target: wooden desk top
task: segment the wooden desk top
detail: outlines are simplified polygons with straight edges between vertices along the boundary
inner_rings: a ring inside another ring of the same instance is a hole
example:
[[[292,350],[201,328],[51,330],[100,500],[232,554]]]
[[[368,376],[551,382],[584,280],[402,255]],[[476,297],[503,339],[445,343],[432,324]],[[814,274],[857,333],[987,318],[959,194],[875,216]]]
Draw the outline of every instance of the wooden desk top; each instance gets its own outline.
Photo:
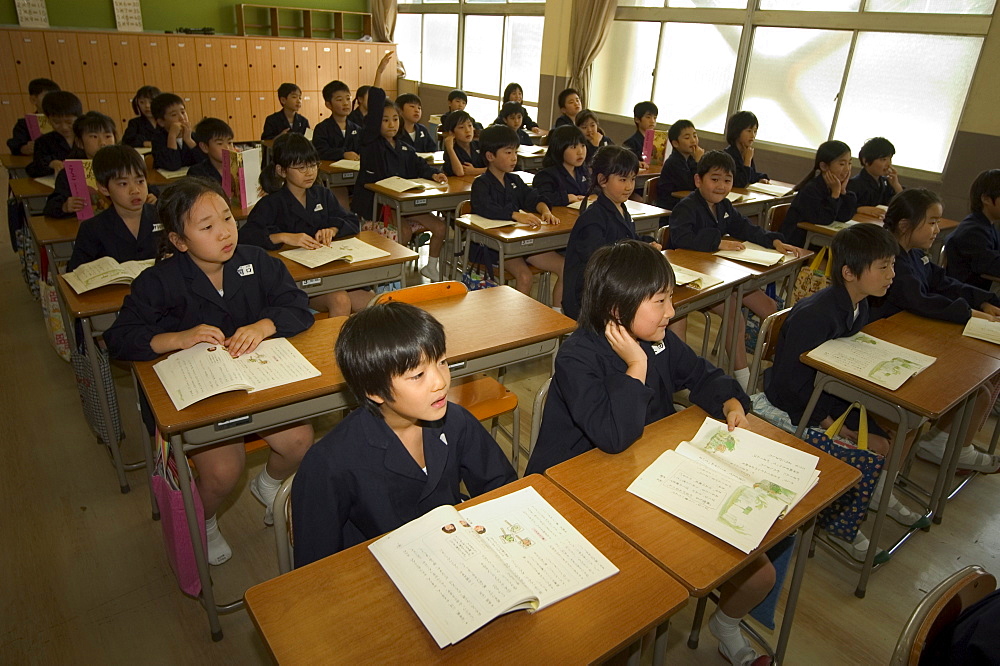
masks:
[[[637,178],[642,179],[660,175],[662,168],[662,164],[660,165],[652,165],[645,169],[640,170],[637,175]]]
[[[29,225],[34,237],[40,245],[45,245],[75,241],[81,223],[74,215],[66,218],[56,218],[41,216],[33,216],[29,218]]]
[[[818,483],[786,517],[776,522],[757,549],[749,555],[700,529],[627,492],[627,487],[665,450],[676,448],[679,442],[694,436],[707,414],[697,406],[690,408],[647,426],[642,437],[624,452],[613,455],[594,449],[549,469],[545,474],[570,495],[582,503],[633,545],[669,572],[695,596],[705,596],[749,562],[787,536],[859,480],[859,471],[754,416],[749,417],[752,431],[820,457],[818,468],[821,472]]]
[[[447,188],[438,188],[419,191],[396,192],[373,183],[366,183],[365,188],[391,199],[401,202],[416,199],[426,199],[449,195],[471,193],[471,182],[462,177],[449,177]]]
[[[389,252],[389,256],[380,257],[376,259],[352,263],[338,260],[315,268],[309,268],[279,254],[279,252],[292,248],[286,246],[279,251],[268,252],[283,262],[296,282],[346,273],[369,268],[373,268],[402,263],[416,259],[419,255],[411,250],[375,232],[369,231],[363,231],[354,237],[382,250]]]
[[[9,180],[9,187],[15,198],[20,199],[39,198],[46,197],[54,191],[53,188],[38,182],[31,178],[18,178]]]
[[[342,663],[471,664],[495,664],[523,651],[518,662],[572,664],[603,662],[684,606],[688,597],[686,590],[543,476],[532,475],[469,501],[468,506],[531,486],[619,568],[620,573],[534,614],[518,611],[499,617],[460,642],[441,650],[369,550],[366,542],[248,589],[245,594],[247,610],[276,662],[286,664]]]
[[[810,232],[832,237],[843,228],[829,225],[822,225],[806,222],[799,222],[797,227]],[[874,216],[863,213],[856,213],[852,219],[857,222],[875,224],[882,226],[882,220]],[[959,221],[943,218],[939,220],[939,231],[951,231],[959,225]]]
[[[1000,358],[1000,345],[970,337],[961,335],[965,325],[949,322],[929,319],[904,311],[891,316],[882,326],[887,327],[891,325],[894,329],[913,332],[908,339],[918,336],[935,341],[931,349],[936,350],[943,346],[957,345],[995,359]],[[901,342],[897,343],[910,348],[912,345]],[[904,339],[902,335],[897,335],[897,339]],[[872,326],[876,326],[880,322],[875,322]],[[917,349],[916,345],[911,347]]]
[[[675,307],[681,306],[688,300],[714,293],[728,290],[737,284],[746,280],[755,275],[746,265],[727,261],[710,253],[679,249],[663,251],[669,262],[691,270],[706,274],[722,280],[722,284],[705,289],[698,290],[687,286],[677,286],[674,291],[672,300]]]
[[[119,284],[109,285],[88,291],[82,294],[77,294],[73,288],[69,286],[62,274],[58,276],[58,286],[68,309],[76,319],[113,313],[120,310],[125,297],[130,293],[130,285]]]
[[[335,166],[334,161],[328,160],[320,160],[320,171],[330,174],[345,173],[358,173],[360,169],[352,169]]]
[[[5,168],[9,170],[14,169],[23,169],[30,165],[33,160],[33,156],[17,156],[9,154],[0,154],[0,163]]]
[[[460,226],[503,243],[514,243],[536,238],[567,234],[571,232],[579,215],[579,211],[565,207],[556,207],[551,211],[560,220],[560,224],[544,224],[536,230],[522,224],[492,229],[483,229],[457,217],[455,223]]]

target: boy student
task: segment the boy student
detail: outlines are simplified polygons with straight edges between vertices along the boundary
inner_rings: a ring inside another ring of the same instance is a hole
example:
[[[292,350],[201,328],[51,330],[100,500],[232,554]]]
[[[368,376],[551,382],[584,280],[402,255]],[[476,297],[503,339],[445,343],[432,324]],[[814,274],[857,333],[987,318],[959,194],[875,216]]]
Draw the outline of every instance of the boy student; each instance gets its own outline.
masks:
[[[295,567],[299,567],[395,529],[439,506],[462,502],[461,482],[473,497],[516,480],[516,473],[497,444],[479,422],[463,408],[447,401],[450,376],[446,355],[443,326],[428,313],[407,303],[392,302],[369,307],[348,318],[336,342],[336,361],[360,406],[308,451],[298,469],[291,497],[295,546]]]
[[[347,118],[351,113],[351,96],[349,86],[338,80],[326,84],[322,91],[325,106],[330,110],[331,116],[316,125],[312,139],[320,160],[338,161],[342,159],[359,160],[358,146],[360,127]]]
[[[467,105],[468,101],[466,93],[458,88],[450,92],[448,96],[448,101],[449,111],[441,115],[440,122],[441,126],[445,126],[447,117],[453,112],[458,111],[464,111]],[[483,130],[483,125],[477,122],[472,118],[473,129],[477,132]]]
[[[114,121],[106,115],[92,111],[80,116],[73,124],[74,146],[65,159],[92,159],[101,148],[115,144],[117,129]],[[59,218],[72,216],[86,206],[88,199],[73,196],[65,170],[60,170],[56,177],[54,189],[47,199],[43,211],[45,216]]]
[[[705,152],[699,145],[697,132],[691,120],[678,120],[669,128],[668,138],[673,149],[663,165],[657,189],[657,200],[656,205],[662,208],[671,209],[679,202],[679,198],[672,196],[674,192],[695,190],[694,177],[697,170],[697,165]]]
[[[651,101],[638,102],[634,107],[633,112],[634,122],[636,126],[636,132],[626,140],[622,144],[636,155],[640,161],[640,169],[644,168],[645,164],[642,152],[645,141],[645,134],[647,130],[655,128],[658,115],[658,107]]]
[[[895,149],[892,143],[883,137],[877,137],[868,140],[859,151],[858,156],[862,166],[861,171],[849,180],[847,186],[848,191],[856,193],[857,199],[858,211],[883,218],[884,212],[874,207],[881,205],[887,205],[894,195],[904,190],[892,165],[892,158],[895,153]]]
[[[200,177],[222,183],[223,156],[226,151],[234,149],[233,141],[234,133],[230,126],[224,121],[217,118],[205,117],[195,126],[192,136],[197,143],[198,147],[208,158],[190,167],[187,175],[193,177]]]
[[[533,145],[533,141],[523,127],[525,114],[522,105],[516,102],[507,102],[501,108],[499,115],[500,124],[514,129],[517,133],[520,145]]]
[[[151,101],[151,112],[158,126],[152,142],[152,153],[155,168],[171,171],[176,171],[185,166],[192,166],[204,160],[206,155],[199,149],[193,134],[193,129],[189,121],[183,99],[174,93],[161,93]]]
[[[970,213],[949,237],[945,250],[947,255],[947,273],[950,277],[983,289],[990,289],[993,283],[983,275],[1000,276],[1000,200],[1000,169],[992,169],[981,172],[975,179],[970,189]]]
[[[406,93],[397,97],[395,104],[399,108],[400,120],[400,128],[396,138],[411,145],[418,152],[426,153],[437,151],[437,140],[432,136],[428,128],[419,122],[422,116],[422,106],[420,98],[416,95],[411,93]]]
[[[26,167],[27,175],[34,178],[50,175],[62,169],[62,161],[69,155],[75,140],[73,125],[77,118],[83,115],[82,104],[78,97],[71,92],[59,90],[45,94],[42,100],[42,110],[54,130],[38,138],[33,147],[33,162]]]
[[[575,120],[576,116],[583,108],[582,102],[579,94],[577,90],[571,88],[567,88],[559,93],[558,98],[558,104],[562,115],[555,120],[554,127],[565,125],[575,125]]]
[[[21,117],[16,122],[13,129],[11,138],[7,140],[7,145],[12,155],[31,155],[34,151],[34,141],[30,136],[25,119]],[[42,113],[41,103],[46,93],[60,90],[58,84],[48,78],[38,78],[30,81],[28,87],[29,101],[36,114]]]
[[[304,135],[309,126],[309,120],[298,113],[302,102],[302,91],[296,84],[287,82],[280,85],[277,92],[278,99],[282,109],[266,117],[262,132],[261,140],[275,139],[278,135],[288,132]]]

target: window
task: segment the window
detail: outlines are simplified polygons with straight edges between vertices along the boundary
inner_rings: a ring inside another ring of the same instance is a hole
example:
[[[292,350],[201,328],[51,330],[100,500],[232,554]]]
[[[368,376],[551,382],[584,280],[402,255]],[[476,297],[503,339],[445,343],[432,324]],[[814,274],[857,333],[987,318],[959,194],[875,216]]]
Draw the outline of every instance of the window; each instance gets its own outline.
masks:
[[[424,14],[423,19],[422,64],[422,80],[428,83],[452,87],[456,85],[458,30],[458,14]]]
[[[652,65],[647,54],[654,51],[659,38],[660,27],[658,23],[630,21],[614,21],[604,48],[593,64],[590,99],[583,101],[593,110],[631,117],[634,104],[651,98],[653,79]]]
[[[421,52],[420,47],[422,40],[422,16],[418,14],[406,14],[398,13],[394,37],[397,43],[397,59],[404,65],[408,79],[421,80]]]

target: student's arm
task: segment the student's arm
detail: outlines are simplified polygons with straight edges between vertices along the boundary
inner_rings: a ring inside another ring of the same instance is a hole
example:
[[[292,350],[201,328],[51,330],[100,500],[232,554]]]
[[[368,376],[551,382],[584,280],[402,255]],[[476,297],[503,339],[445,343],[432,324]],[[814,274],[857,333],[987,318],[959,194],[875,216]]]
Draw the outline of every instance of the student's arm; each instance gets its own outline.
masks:
[[[326,213],[326,228],[336,228],[336,239],[360,233],[360,223],[357,216],[353,213],[344,209],[333,193],[327,188],[319,186],[323,206]]]
[[[661,374],[670,377],[674,389],[689,388],[691,401],[716,418],[725,420],[726,416],[725,402],[735,398],[742,406],[745,414],[751,410],[750,400],[737,381],[698,355],[674,334],[668,331],[664,340],[667,349],[654,357]],[[667,395],[664,399],[671,399]]]
[[[454,145],[454,136],[449,133],[443,138],[444,162],[444,173],[449,176],[456,176],[461,177],[465,175],[465,171],[464,166],[457,154]]]
[[[19,118],[14,125],[11,138],[7,140],[7,145],[12,155],[29,155],[33,153],[34,143],[31,139],[24,118]]]
[[[173,294],[159,278],[155,267],[144,272],[133,282],[130,294],[125,297],[122,307],[114,324],[103,334],[110,356],[116,359],[130,361],[144,361],[153,360],[163,353],[181,348],[179,338],[181,333],[166,331],[164,319],[170,316],[178,294]],[[216,342],[221,343],[223,339],[222,332],[216,329]],[[162,345],[153,346],[153,342],[157,337]],[[178,338],[171,344],[171,338]]]
[[[48,133],[39,138],[35,143],[32,163],[26,167],[26,174],[34,178],[41,177],[53,174],[55,170],[51,164],[53,161],[57,161],[57,156],[54,152],[54,139]]]
[[[447,176],[424,159],[417,155],[415,151],[407,151],[407,169],[415,172],[419,178],[424,178],[434,180],[438,182],[447,182]]]
[[[279,111],[278,113],[267,116],[262,129],[261,140],[272,140],[281,134],[284,129],[280,124],[281,118],[279,117],[282,112]]]
[[[558,175],[554,170],[563,167],[551,167],[542,170],[535,174],[532,187],[540,196],[543,201],[551,207],[562,206],[568,205],[569,201],[568,194],[560,186]]]
[[[275,327],[274,337],[291,337],[308,329],[315,322],[309,308],[307,295],[294,282],[287,268],[278,258],[264,254],[260,260],[258,266],[262,273],[261,279],[267,294],[267,306],[260,312],[259,317],[270,319]]]
[[[73,216],[76,212],[84,208],[85,202],[83,198],[72,196],[64,169],[57,174],[54,189],[47,199],[42,213],[47,217],[64,218]]]
[[[768,231],[754,224],[734,207],[730,204],[731,209],[727,233],[731,236],[740,240],[751,242],[766,248],[774,248],[784,252],[777,244],[781,243],[783,248],[784,237],[781,233]]]
[[[92,219],[81,222],[71,257],[67,264],[67,271],[72,271],[81,265],[91,262],[107,254],[102,244],[98,224]]]
[[[1000,276],[1000,252],[994,249],[992,240],[985,230],[976,227],[967,225],[960,234],[956,232],[949,237],[946,250],[949,257],[949,270],[955,262],[950,257],[959,257],[962,263],[966,264],[971,272],[977,275],[983,275]]]
[[[144,117],[139,116],[130,119],[122,136],[121,143],[127,145],[134,147],[142,147],[145,141],[140,134],[140,122],[147,122]]]
[[[461,478],[472,498],[516,480],[517,474],[496,442],[486,429],[470,414],[462,408],[455,405],[448,405],[449,418],[456,418],[461,414],[462,432],[458,439]]]
[[[910,262],[897,260],[895,267],[895,275],[892,284],[885,297],[888,302],[902,310],[911,312],[921,316],[963,324],[967,322],[971,315],[971,306],[969,302],[953,293],[949,295],[934,292],[927,287],[934,287],[938,281],[934,275],[933,269],[927,285],[914,274],[914,270],[922,270],[922,268],[914,268]]]
[[[381,88],[373,87],[369,89],[367,98],[368,104],[368,112],[364,117],[364,124],[362,128],[360,143],[363,145],[373,143],[381,137],[381,127],[383,115],[383,110],[386,98],[385,91]]]
[[[334,125],[336,121],[333,118],[328,121],[322,122],[316,126],[312,140],[318,155],[321,160],[339,161],[344,158],[345,146],[345,140],[341,138]]]
[[[294,518],[293,527],[295,545],[294,552],[294,566],[300,567],[338,552],[344,548],[343,531],[355,503],[354,482],[350,475],[338,473],[333,456],[328,453],[327,438],[332,437],[332,432],[308,452],[299,467],[291,494],[291,505]]]
[[[169,133],[158,132],[155,137],[152,143],[152,153],[155,168],[171,171],[179,170],[184,166],[181,151],[170,147]]]
[[[490,184],[485,180],[494,177],[489,172],[478,177],[473,181],[470,198],[472,212],[488,219],[507,220],[512,218],[513,211],[508,209],[499,202],[494,201]]]
[[[722,231],[713,225],[709,226],[711,222],[711,215],[701,199],[686,198],[675,206],[669,219],[670,237],[671,248],[686,249],[704,252],[713,252],[719,250],[722,239]]]
[[[976,309],[983,310],[983,304],[1000,305],[1000,301],[997,296],[990,291],[962,282],[947,275],[946,270],[937,264],[929,263],[929,285],[932,292],[940,294],[956,299],[962,299]]]
[[[274,195],[269,194],[260,199],[250,212],[244,225],[238,231],[238,243],[255,246],[268,250],[275,250],[280,249],[283,243],[279,238],[272,238],[272,235],[277,236],[282,232],[277,223],[277,214]]]

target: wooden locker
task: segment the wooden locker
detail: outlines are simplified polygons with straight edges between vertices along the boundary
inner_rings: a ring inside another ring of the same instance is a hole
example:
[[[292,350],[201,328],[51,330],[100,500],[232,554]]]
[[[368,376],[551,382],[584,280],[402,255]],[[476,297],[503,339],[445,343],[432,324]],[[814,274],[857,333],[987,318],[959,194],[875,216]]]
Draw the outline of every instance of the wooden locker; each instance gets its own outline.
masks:
[[[271,69],[272,69],[270,44],[267,40],[257,39],[247,39],[247,67],[249,78],[249,90],[255,92],[273,92],[271,85],[272,80]]]
[[[135,93],[122,93],[118,92],[113,94],[117,102],[118,111],[119,115],[118,119],[123,131],[129,121],[137,115],[132,106],[132,100]]]
[[[17,76],[18,90],[27,93],[28,85],[33,78],[51,78],[50,66],[47,57],[43,32],[13,31],[10,34],[10,44],[15,71]],[[64,89],[71,90],[75,82],[71,81],[57,81]]]
[[[45,32],[44,37],[51,74],[51,78],[67,89],[75,92],[79,95],[92,91],[83,75],[77,43],[76,34],[67,32]]]
[[[290,40],[279,40],[270,40],[272,73],[271,84],[271,91],[276,92],[278,88],[282,83],[289,82],[295,83],[295,59],[293,47],[293,42]]]
[[[196,91],[174,93],[179,95],[183,100],[189,121],[193,128],[203,117],[201,93]]]
[[[225,89],[225,78],[222,58],[225,47],[221,39],[215,38],[197,38],[194,43],[197,55],[197,65],[198,87],[200,91],[221,91]]]
[[[303,91],[302,100],[302,104],[299,113],[309,119],[310,127],[314,128],[322,118],[320,116],[320,108],[326,111],[325,107],[323,107],[321,94],[318,91],[313,90],[309,91]]]
[[[227,103],[228,123],[234,132],[234,140],[238,142],[243,141],[253,141],[259,139],[260,134],[259,130],[254,123],[251,104],[251,98],[255,93],[241,92],[227,94]],[[263,120],[261,120],[259,128],[263,128]]]
[[[172,36],[167,38],[167,42],[171,69],[172,90],[178,90],[195,91],[199,90],[198,64],[199,60],[194,38],[188,36],[180,37]]]
[[[193,126],[204,117],[212,117],[224,120],[228,123],[229,119],[227,97],[224,92],[202,92],[200,95],[201,102],[200,107],[202,115],[196,119],[188,115]]]
[[[389,62],[383,73],[381,83],[390,98],[394,99],[396,97],[398,85],[397,86],[398,79],[396,75],[397,67],[397,63],[396,46],[392,44],[380,44],[376,46],[376,55],[375,67],[377,71],[378,63],[387,52],[393,52]],[[362,83],[370,85],[371,81]],[[374,69],[372,75],[372,81],[374,78]]]
[[[240,38],[221,38],[221,42],[224,88],[229,93],[241,93],[250,90],[247,53],[247,40]]]
[[[258,139],[261,135],[266,117],[277,111],[279,107],[273,93],[254,92],[250,94],[250,103],[252,134],[253,139]]]
[[[318,42],[310,41],[294,41],[293,45],[295,68],[295,83],[304,91],[308,90],[313,91],[320,89],[323,84],[318,84],[317,57]]]
[[[326,43],[319,43],[316,48],[317,62],[317,77],[318,89],[322,90],[323,87],[332,81],[337,80],[340,74],[338,70],[338,50],[336,44]]]
[[[370,85],[374,81],[374,77],[377,67],[379,57],[377,48],[375,44],[370,43],[368,44],[358,44],[357,49],[358,53],[359,85]]]
[[[83,76],[87,90],[93,92],[115,93],[116,88],[108,35],[93,33],[77,34],[77,44]]]
[[[339,80],[347,84],[353,92],[361,85],[370,85],[373,81],[359,81],[357,43],[340,43],[338,53],[338,64]]]
[[[85,111],[96,111],[105,114],[114,120],[116,124],[116,130],[118,139],[120,140],[125,127],[121,122],[121,113],[117,96],[113,93],[89,93],[83,99]]]
[[[11,31],[5,30],[0,30],[0,63],[12,63],[14,59],[11,49],[10,38]],[[0,78],[0,95],[4,95],[18,93],[27,93],[26,89],[24,90],[18,89],[18,84],[17,77],[8,73]],[[8,106],[10,105],[9,99]]]
[[[127,91],[118,90],[121,92],[129,92],[134,95],[139,86],[146,85],[155,86],[163,92],[171,92],[173,88],[171,70],[171,62],[167,38],[161,34],[160,36],[138,36],[142,69],[141,80],[138,85]],[[112,38],[112,47],[116,39]]]
[[[32,113],[36,110],[31,106],[28,94],[10,93],[2,93],[0,96],[0,129],[5,132],[10,132],[17,120],[28,113]],[[5,144],[2,152],[10,152]],[[6,135],[9,139],[10,134]]]

